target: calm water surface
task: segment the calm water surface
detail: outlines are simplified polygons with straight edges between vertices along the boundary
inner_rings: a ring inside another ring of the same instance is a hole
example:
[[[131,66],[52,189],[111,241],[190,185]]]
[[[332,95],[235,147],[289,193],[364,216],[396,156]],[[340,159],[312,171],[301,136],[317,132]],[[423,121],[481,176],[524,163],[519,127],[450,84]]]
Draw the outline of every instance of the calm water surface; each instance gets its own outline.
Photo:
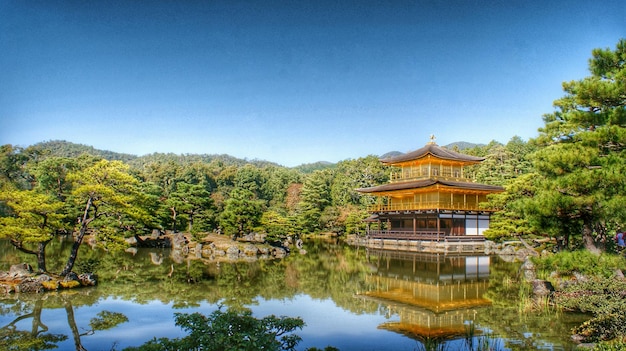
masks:
[[[472,342],[487,341],[493,350],[568,350],[576,348],[569,341],[570,328],[581,322],[582,316],[549,312],[539,314],[519,312],[518,263],[507,263],[495,257],[415,254],[370,250],[348,246],[340,242],[315,240],[306,242],[306,255],[295,253],[283,260],[220,264],[180,259],[169,251],[142,249],[135,253],[107,254],[83,247],[76,270],[96,270],[101,280],[97,287],[37,295],[14,294],[0,300],[0,330],[3,340],[56,336],[62,339],[50,342],[61,350],[119,350],[131,346],[138,346],[155,337],[180,337],[186,334],[174,323],[174,313],[200,312],[207,315],[218,308],[250,309],[259,318],[270,314],[302,318],[307,325],[296,333],[303,338],[297,350],[330,345],[343,350],[422,350],[435,344],[446,350],[467,349],[467,331],[474,329]],[[29,260],[5,243],[0,243],[1,256],[0,269],[6,270],[12,264]],[[53,242],[49,252],[58,252],[65,259],[69,242]],[[51,258],[48,267],[50,271],[61,271],[62,260]]]

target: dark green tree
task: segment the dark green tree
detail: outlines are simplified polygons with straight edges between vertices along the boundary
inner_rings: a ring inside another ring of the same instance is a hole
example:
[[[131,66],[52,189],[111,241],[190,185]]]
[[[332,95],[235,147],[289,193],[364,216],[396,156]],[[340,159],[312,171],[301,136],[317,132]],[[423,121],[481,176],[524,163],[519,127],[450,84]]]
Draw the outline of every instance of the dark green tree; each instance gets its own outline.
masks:
[[[332,172],[328,170],[323,170],[314,172],[305,179],[301,192],[301,195],[298,212],[298,216],[303,229],[307,232],[314,232],[323,228],[320,222],[324,209],[331,204],[331,194]]]
[[[250,311],[239,312],[230,310],[224,311],[218,309],[208,316],[198,313],[187,314],[181,313],[176,313],[176,324],[190,333],[181,339],[170,339],[164,338],[154,339],[137,348],[125,348],[126,351],[138,350],[136,351],[160,350],[168,351],[181,350],[232,351],[261,350],[275,351],[284,350],[295,350],[296,345],[301,341],[300,337],[292,332],[297,329],[301,329],[305,324],[300,318],[278,317],[272,315],[259,319],[253,317]]]
[[[220,224],[226,235],[231,235],[233,240],[253,231],[255,227],[259,224],[264,208],[264,201],[260,200],[255,197],[254,193],[249,190],[239,188],[235,188],[231,193],[231,197],[225,201],[225,206],[220,218]]]
[[[557,233],[567,238],[572,235],[580,236],[582,245],[594,253],[603,250],[607,240],[613,236],[608,232],[626,222],[626,133],[626,40],[620,39],[615,49],[594,49],[589,64],[591,76],[579,80],[562,83],[566,95],[554,102],[557,111],[543,116],[545,124],[540,130],[540,134],[536,141],[541,148],[532,157],[538,176],[536,180],[536,191],[525,211],[538,228],[544,228],[547,233]]]

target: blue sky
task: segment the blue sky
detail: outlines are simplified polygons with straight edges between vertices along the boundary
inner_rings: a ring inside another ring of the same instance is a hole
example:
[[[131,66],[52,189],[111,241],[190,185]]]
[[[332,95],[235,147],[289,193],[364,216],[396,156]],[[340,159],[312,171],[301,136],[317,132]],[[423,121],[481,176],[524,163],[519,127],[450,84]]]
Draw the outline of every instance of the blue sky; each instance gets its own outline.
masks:
[[[493,140],[505,143],[512,137],[534,138],[542,124],[542,115],[553,111],[552,102],[563,95],[561,82],[588,77],[587,63],[593,48],[614,48],[620,37],[626,37],[626,2],[621,0],[557,1],[510,0],[492,1],[449,0],[413,1],[54,1],[0,0],[0,143],[24,146],[47,140],[65,140],[113,151],[141,155],[155,152],[227,154],[242,158],[268,160],[287,166],[324,160],[334,162],[394,151],[408,152],[424,145],[433,133],[441,146],[458,140],[485,144]]]

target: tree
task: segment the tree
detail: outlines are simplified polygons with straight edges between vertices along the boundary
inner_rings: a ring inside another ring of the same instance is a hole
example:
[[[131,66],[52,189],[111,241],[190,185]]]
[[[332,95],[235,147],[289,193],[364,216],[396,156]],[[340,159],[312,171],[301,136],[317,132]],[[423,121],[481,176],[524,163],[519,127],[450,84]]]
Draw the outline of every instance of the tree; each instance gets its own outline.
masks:
[[[13,246],[23,252],[35,255],[37,259],[38,272],[47,272],[45,250],[47,245],[64,226],[62,209],[65,205],[53,196],[33,190],[13,190],[0,192],[0,199],[10,210],[9,216],[0,217],[0,238],[8,238]]]
[[[210,193],[200,184],[190,184],[183,182],[177,184],[176,189],[167,199],[166,203],[171,212],[172,217],[172,230],[176,231],[177,217],[180,212],[185,215],[187,223],[187,230],[190,232],[194,230],[194,222],[199,219],[207,219],[208,213],[212,205],[212,201],[210,197]]]
[[[264,201],[258,200],[250,190],[235,188],[231,193],[231,197],[225,201],[225,205],[224,210],[221,215],[220,223],[225,233],[232,236],[232,239],[235,240],[245,234],[250,232],[258,225],[263,212]]]
[[[615,50],[605,49],[594,49],[589,64],[591,76],[576,81],[564,82],[563,87],[566,95],[554,102],[557,111],[543,116],[545,124],[540,130],[540,134],[536,141],[541,148],[532,156],[539,178],[537,190],[527,210],[548,232],[556,232],[562,235],[581,234],[584,247],[594,252],[600,252],[609,238],[609,230],[626,223],[626,130],[626,39],[620,39]]]
[[[282,241],[293,232],[292,226],[288,218],[280,213],[274,210],[270,210],[263,213],[260,222],[267,234],[266,241]]]
[[[66,275],[70,273],[76,260],[79,248],[86,234],[93,230],[100,236],[101,242],[119,242],[126,231],[133,231],[140,222],[149,220],[141,206],[134,206],[142,196],[139,190],[139,181],[128,173],[128,166],[119,161],[110,161],[102,160],[87,168],[72,173],[67,177],[74,184],[71,196],[75,204],[82,209],[78,222],[78,233],[75,237],[70,255],[61,275]]]
[[[44,159],[30,167],[30,172],[36,181],[37,187],[44,191],[55,195],[60,201],[64,201],[71,189],[71,185],[67,180],[67,175],[73,171],[78,170],[78,164],[74,159],[62,157],[50,157]]]
[[[24,177],[23,167],[27,160],[27,157],[21,148],[8,144],[0,146],[0,185],[11,183],[15,185],[19,183],[23,185]]]
[[[180,339],[170,339],[164,338],[154,339],[137,348],[126,348],[125,351],[138,350],[172,350],[247,351],[266,350],[270,351],[289,350],[295,350],[295,346],[301,341],[301,337],[293,333],[294,330],[303,328],[304,324],[301,318],[279,317],[272,315],[259,319],[253,317],[250,311],[237,312],[232,310],[223,311],[219,308],[208,316],[198,313],[187,314],[181,313],[176,313],[176,325],[180,326],[190,334]]]
[[[486,206],[497,211],[491,217],[489,230],[485,231],[485,235],[488,239],[493,240],[514,236],[523,236],[539,232],[532,224],[524,210],[526,203],[531,200],[535,192],[533,179],[537,179],[537,174],[533,173],[529,173],[520,176],[509,181],[505,186],[506,191],[499,193],[489,195],[489,200]]]
[[[307,177],[303,185],[301,193],[301,200],[299,204],[299,217],[303,229],[309,232],[313,232],[317,230],[321,229],[321,225],[320,220],[324,209],[331,204],[330,188],[332,180],[332,173],[327,169],[322,171],[316,171]]]

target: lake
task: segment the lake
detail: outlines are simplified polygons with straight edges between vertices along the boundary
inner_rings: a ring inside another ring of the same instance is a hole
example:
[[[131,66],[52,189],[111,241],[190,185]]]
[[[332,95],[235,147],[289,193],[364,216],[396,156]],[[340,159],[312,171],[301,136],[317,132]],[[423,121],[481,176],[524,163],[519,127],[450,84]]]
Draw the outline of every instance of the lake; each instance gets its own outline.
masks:
[[[460,256],[380,251],[347,245],[339,240],[305,240],[306,254],[294,253],[281,260],[228,263],[203,262],[198,260],[181,260],[163,249],[140,249],[133,253],[106,254],[85,246],[81,249],[75,271],[94,270],[100,278],[98,286],[36,295],[16,294],[3,297],[0,303],[1,343],[26,342],[46,337],[61,350],[110,351],[143,344],[154,337],[180,337],[186,334],[175,324],[174,313],[200,312],[207,315],[219,308],[250,309],[257,318],[269,315],[301,317],[307,325],[296,333],[303,338],[296,349],[331,346],[344,350],[413,350],[438,349],[448,350],[467,349],[468,343],[488,343],[493,350],[573,350],[576,346],[569,340],[571,328],[581,322],[585,316],[552,311],[532,312],[524,310],[517,277],[520,263],[508,262],[494,256]],[[0,269],[7,270],[11,264],[35,261],[2,241]],[[65,241],[54,241],[49,246],[49,253],[59,253],[64,259],[71,243]],[[50,271],[60,271],[63,261],[52,254],[47,264]]]

